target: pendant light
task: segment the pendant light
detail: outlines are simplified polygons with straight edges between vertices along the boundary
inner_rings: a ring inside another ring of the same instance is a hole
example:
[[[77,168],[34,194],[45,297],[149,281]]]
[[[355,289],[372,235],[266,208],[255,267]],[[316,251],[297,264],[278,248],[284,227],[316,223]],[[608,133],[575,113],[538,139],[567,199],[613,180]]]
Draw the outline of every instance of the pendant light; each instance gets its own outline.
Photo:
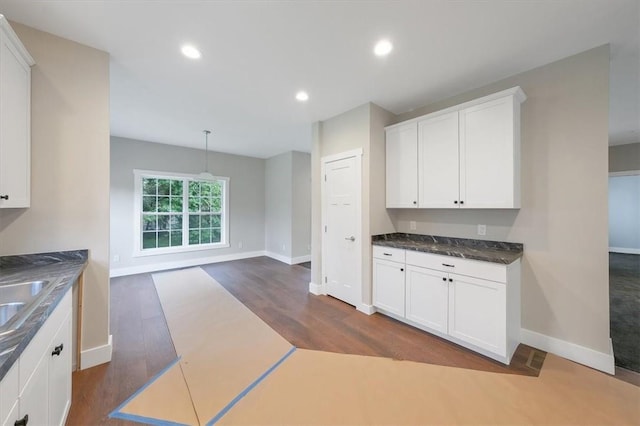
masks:
[[[215,177],[209,172],[208,163],[208,135],[212,132],[209,130],[202,130],[205,135],[205,152],[206,150],[205,159],[205,171],[202,172],[195,177],[196,180],[203,181],[214,181]]]

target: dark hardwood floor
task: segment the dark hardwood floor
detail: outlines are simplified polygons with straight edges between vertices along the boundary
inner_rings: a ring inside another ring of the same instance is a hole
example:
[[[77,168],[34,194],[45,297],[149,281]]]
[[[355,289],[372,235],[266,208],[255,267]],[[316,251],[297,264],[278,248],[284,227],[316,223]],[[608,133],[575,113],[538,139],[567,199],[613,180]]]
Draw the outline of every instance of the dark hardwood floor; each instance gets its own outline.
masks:
[[[439,338],[379,314],[368,316],[357,311],[352,307],[331,297],[312,295],[308,293],[310,270],[296,265],[290,266],[266,257],[206,265],[202,267],[231,293],[291,343],[300,348],[374,356],[379,356],[487,371],[536,376],[540,370],[526,366],[533,349],[521,344],[510,366],[506,366]],[[111,330],[113,337],[113,357],[110,363],[74,373],[72,405],[67,424],[72,425],[131,424],[125,421],[108,419],[108,414],[176,357],[176,355],[150,273],[111,279]],[[533,365],[539,368],[545,354],[537,351]]]

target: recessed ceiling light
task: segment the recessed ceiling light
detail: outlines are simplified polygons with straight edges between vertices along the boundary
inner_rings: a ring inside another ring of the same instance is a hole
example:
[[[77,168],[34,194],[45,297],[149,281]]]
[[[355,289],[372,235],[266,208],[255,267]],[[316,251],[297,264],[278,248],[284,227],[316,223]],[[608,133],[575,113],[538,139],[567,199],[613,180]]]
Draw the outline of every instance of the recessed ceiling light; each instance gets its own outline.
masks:
[[[295,96],[297,100],[303,102],[308,100],[309,98],[309,96],[307,92],[303,91],[299,91]]]
[[[201,55],[200,51],[198,49],[191,45],[183,45],[181,49],[182,53],[187,57],[193,59],[198,59],[202,56]]]
[[[385,56],[391,52],[393,48],[393,45],[387,40],[381,40],[375,45],[374,50],[375,55],[380,56]]]

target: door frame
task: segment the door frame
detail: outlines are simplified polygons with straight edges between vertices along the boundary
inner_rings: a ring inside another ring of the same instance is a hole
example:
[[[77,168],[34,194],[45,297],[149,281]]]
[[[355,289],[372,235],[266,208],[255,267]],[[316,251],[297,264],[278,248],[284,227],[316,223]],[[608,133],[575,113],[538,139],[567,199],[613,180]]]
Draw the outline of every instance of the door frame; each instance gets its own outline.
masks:
[[[327,295],[327,279],[326,270],[327,248],[326,233],[325,229],[327,216],[326,205],[327,200],[326,187],[326,170],[328,163],[351,158],[355,158],[356,184],[356,192],[355,197],[357,225],[354,236],[355,238],[356,252],[359,253],[356,264],[356,285],[360,289],[355,306],[357,308],[362,305],[363,301],[362,276],[362,265],[363,261],[362,244],[362,162],[363,151],[362,148],[358,148],[340,153],[321,157],[321,230],[322,236],[321,241],[322,247],[321,256],[322,260],[321,279],[321,294]]]

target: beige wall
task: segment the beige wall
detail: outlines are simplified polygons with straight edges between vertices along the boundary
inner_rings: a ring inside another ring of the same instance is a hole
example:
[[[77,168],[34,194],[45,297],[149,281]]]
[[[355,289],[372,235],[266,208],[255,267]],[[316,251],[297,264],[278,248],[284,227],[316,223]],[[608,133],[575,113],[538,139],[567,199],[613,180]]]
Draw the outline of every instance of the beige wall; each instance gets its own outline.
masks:
[[[609,147],[609,172],[615,172],[636,170],[640,170],[640,142],[631,144],[612,146]]]
[[[14,29],[36,62],[32,70],[32,126],[31,207],[27,209],[0,209],[0,251],[1,255],[80,249],[89,249],[90,260],[85,276],[83,331],[83,350],[108,344],[109,330],[109,54],[15,23],[11,23]]]
[[[607,186],[609,69],[609,46],[602,46],[400,116],[397,121],[401,121],[511,87],[519,85],[528,97],[522,108],[522,208],[518,210],[463,211],[459,210],[395,210],[394,221],[398,232],[409,232],[409,220],[417,221],[417,233],[510,241],[524,243],[524,254],[522,271],[522,326],[527,329],[609,354],[608,238]],[[487,237],[477,237],[476,224],[487,224]]]

